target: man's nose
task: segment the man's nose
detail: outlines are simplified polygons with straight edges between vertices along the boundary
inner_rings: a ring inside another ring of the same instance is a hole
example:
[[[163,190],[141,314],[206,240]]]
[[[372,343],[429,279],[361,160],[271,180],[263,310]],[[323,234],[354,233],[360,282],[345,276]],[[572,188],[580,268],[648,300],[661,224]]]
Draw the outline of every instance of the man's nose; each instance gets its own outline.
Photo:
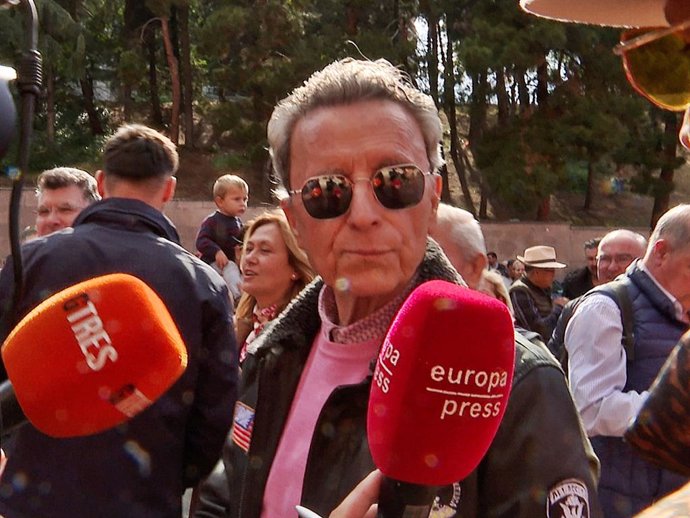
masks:
[[[366,225],[370,224],[378,218],[378,212],[382,207],[378,201],[372,188],[370,179],[361,178],[354,181],[352,197],[348,217],[351,222],[362,225]]]

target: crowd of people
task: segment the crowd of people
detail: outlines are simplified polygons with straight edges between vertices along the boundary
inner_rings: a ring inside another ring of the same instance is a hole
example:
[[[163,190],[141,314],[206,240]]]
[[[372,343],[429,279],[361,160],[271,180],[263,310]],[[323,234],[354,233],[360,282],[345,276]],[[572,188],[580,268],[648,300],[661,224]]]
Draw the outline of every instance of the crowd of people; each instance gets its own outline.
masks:
[[[280,208],[243,222],[249,196],[248,184],[236,174],[219,176],[211,194],[218,209],[201,222],[194,251],[185,250],[164,210],[176,190],[177,148],[160,132],[139,124],[121,126],[105,143],[102,168],[93,175],[66,166],[42,173],[37,182],[36,236],[22,246],[26,284],[15,305],[12,261],[0,271],[0,338],[5,339],[20,319],[48,296],[85,279],[113,272],[131,273],[151,286],[168,308],[184,340],[189,358],[184,375],[158,400],[124,424],[95,435],[69,438],[48,437],[28,422],[5,440],[6,457],[0,479],[0,515],[10,518],[94,516],[180,518],[184,491],[193,487],[190,517],[295,517],[297,504],[327,518],[374,517],[382,479],[367,445],[367,406],[376,360],[389,327],[409,293],[429,280],[441,280],[503,300],[514,318],[514,371],[506,411],[485,456],[467,477],[437,488],[430,516],[629,518],[683,485],[688,479],[640,454],[623,438],[653,390],[652,384],[690,324],[690,204],[673,207],[659,219],[649,238],[623,228],[584,243],[586,265],[554,281],[566,267],[552,246],[533,242],[503,263],[486,245],[480,224],[467,211],[441,203],[442,128],[436,104],[391,63],[347,58],[326,65],[276,105],[268,126],[268,140]],[[561,8],[587,22],[586,12],[567,0],[522,0],[524,7],[544,16],[556,16]],[[668,24],[687,19],[686,3],[669,0],[662,11]],[[453,346],[465,347],[459,328]],[[607,2],[584,1],[594,10]],[[646,419],[654,419],[655,408],[646,408]]]

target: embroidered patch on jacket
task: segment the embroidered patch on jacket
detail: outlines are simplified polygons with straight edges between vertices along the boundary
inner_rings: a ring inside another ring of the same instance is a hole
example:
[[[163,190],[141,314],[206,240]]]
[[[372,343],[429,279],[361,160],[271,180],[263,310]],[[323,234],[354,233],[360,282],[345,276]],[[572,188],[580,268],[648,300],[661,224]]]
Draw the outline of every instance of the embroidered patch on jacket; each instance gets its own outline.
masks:
[[[429,518],[451,518],[457,515],[457,511],[460,503],[461,493],[461,487],[459,483],[455,483],[451,486],[442,487],[441,489],[436,497],[429,515]]]
[[[246,452],[248,452],[253,428],[255,414],[254,409],[239,401],[236,404],[231,435],[233,442]]]
[[[567,479],[550,489],[547,499],[546,506],[546,514],[547,518],[589,518],[590,514],[589,507],[588,489],[584,483],[578,479]]]

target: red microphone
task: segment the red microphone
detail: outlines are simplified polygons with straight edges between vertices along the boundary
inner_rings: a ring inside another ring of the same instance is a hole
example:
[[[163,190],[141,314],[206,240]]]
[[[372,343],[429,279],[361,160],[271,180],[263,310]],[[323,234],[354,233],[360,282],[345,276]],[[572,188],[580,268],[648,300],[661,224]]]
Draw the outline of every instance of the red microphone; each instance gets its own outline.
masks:
[[[187,364],[187,351],[179,332],[165,305],[154,291],[140,279],[126,274],[110,274],[82,282],[51,296],[28,313],[8,336],[2,347],[2,356],[11,384],[7,382],[0,388],[4,430],[15,427],[24,419],[13,401],[15,395],[23,414],[37,429],[53,437],[72,437],[94,434],[113,427],[138,414],[160,397],[183,373]]]
[[[386,477],[379,498],[379,516],[384,518],[428,516],[438,488],[463,479],[476,468],[490,446],[506,409],[514,370],[514,331],[509,310],[501,301],[445,281],[430,281],[416,288],[404,303],[390,327],[376,365],[368,409],[367,435],[374,462]]]

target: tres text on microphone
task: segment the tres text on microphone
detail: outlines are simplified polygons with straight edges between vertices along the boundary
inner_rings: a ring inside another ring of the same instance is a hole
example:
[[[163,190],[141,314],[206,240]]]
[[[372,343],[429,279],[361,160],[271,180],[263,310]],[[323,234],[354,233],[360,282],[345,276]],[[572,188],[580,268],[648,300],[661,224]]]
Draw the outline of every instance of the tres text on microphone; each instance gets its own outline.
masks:
[[[108,360],[115,362],[119,357],[110,337],[104,329],[102,320],[99,315],[95,305],[86,293],[82,293],[64,302],[63,308],[67,315],[67,319],[89,368],[94,371],[102,370]]]

